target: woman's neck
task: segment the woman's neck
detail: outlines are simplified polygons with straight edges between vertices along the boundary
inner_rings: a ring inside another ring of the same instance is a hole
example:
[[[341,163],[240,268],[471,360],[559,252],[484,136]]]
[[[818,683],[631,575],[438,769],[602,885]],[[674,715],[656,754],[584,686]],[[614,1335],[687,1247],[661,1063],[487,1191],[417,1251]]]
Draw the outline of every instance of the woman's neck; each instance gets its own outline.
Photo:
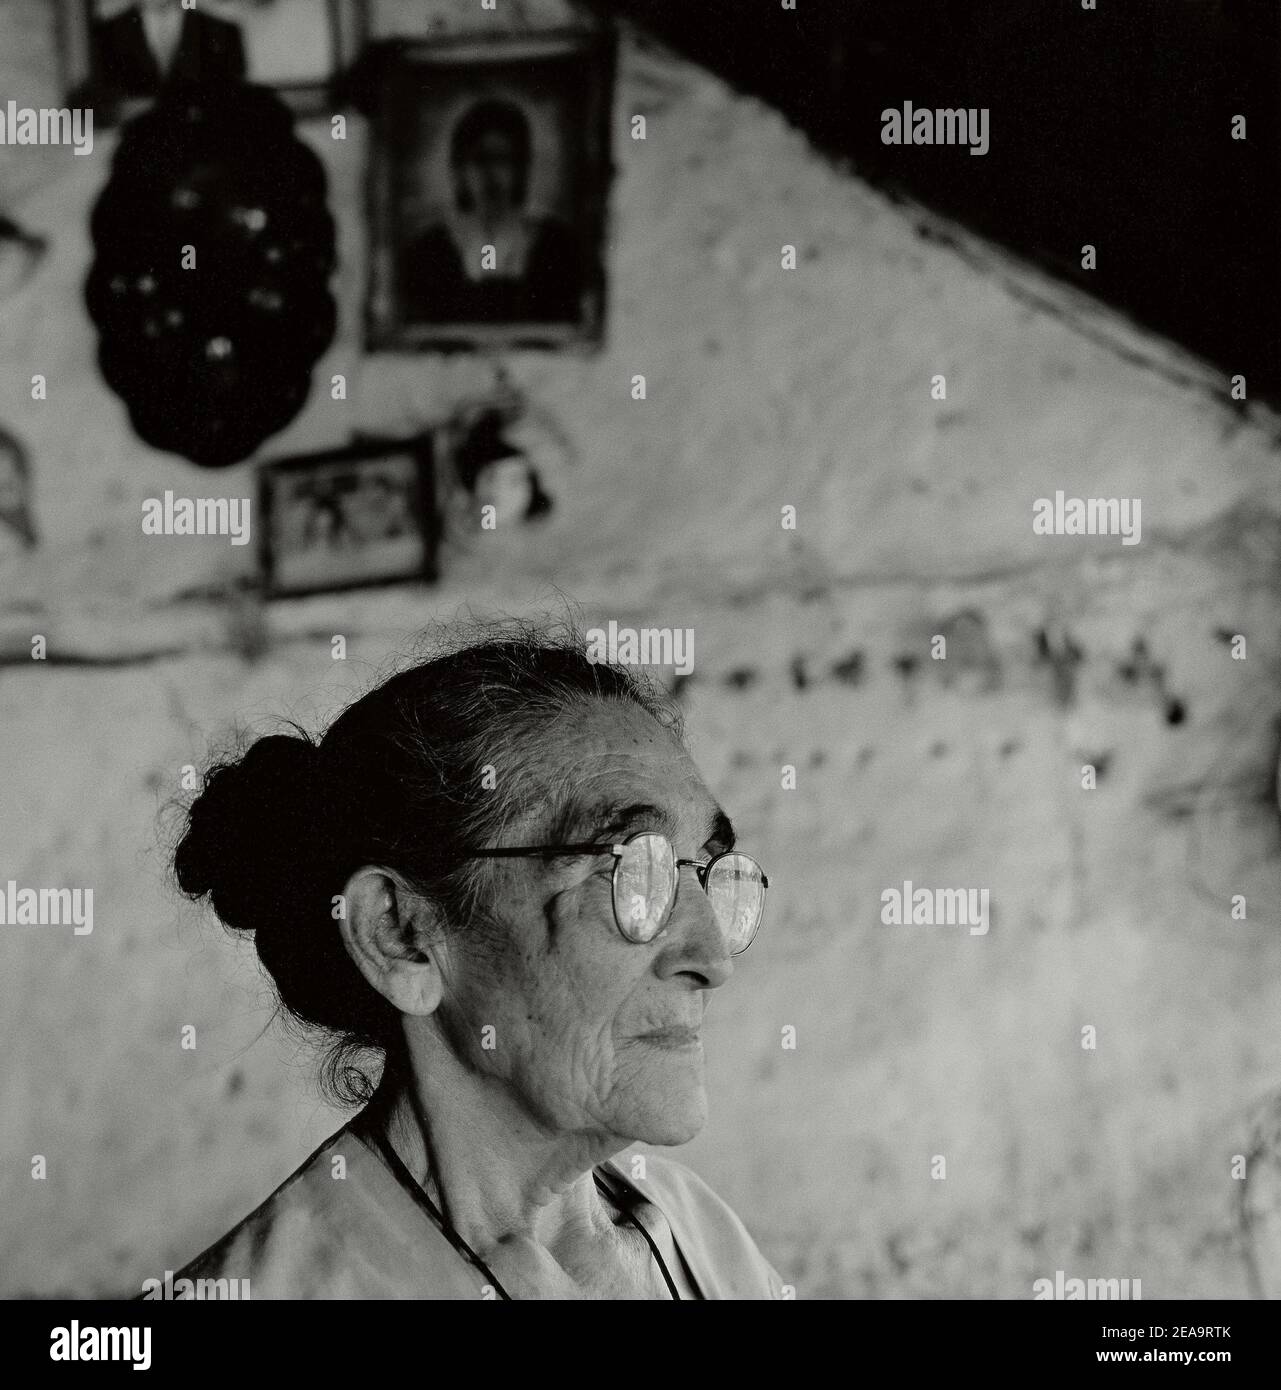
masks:
[[[623,1140],[601,1134],[549,1134],[511,1100],[502,1084],[433,1058],[431,1080],[421,1075],[386,1077],[374,1104],[376,1119],[406,1167],[438,1206],[453,1229],[481,1256],[502,1248],[531,1246],[554,1254],[613,1234],[616,1216],[597,1193],[592,1169],[625,1145]]]

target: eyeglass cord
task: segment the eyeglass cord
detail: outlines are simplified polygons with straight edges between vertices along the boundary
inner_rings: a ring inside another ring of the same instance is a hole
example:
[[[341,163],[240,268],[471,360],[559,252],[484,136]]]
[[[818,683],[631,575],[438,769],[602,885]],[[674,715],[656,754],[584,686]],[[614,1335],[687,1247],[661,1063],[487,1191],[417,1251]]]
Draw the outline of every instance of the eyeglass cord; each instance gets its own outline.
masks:
[[[480,1272],[502,1300],[515,1302],[490,1268],[446,1219],[436,1204],[412,1174],[383,1134],[375,1132],[369,1136],[400,1185],[430,1217],[458,1254]],[[630,1208],[625,1208],[625,1215],[641,1233],[649,1247],[662,1273],[673,1300],[681,1302],[681,1295],[652,1236]],[[604,1196],[614,1200],[600,1176],[594,1173],[595,1183]]]

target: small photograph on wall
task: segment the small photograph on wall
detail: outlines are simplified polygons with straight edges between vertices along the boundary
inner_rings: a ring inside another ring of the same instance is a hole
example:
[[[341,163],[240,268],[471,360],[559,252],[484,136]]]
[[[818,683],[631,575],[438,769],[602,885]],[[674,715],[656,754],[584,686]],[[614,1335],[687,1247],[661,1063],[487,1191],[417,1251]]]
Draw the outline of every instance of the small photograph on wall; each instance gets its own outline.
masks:
[[[371,269],[367,324],[368,345],[374,349],[594,345],[601,339],[604,313],[603,248],[608,181],[613,47],[607,34],[575,33],[487,40],[414,42],[400,45],[386,65],[371,173]]]
[[[267,597],[281,597],[403,581],[436,579],[440,527],[436,508],[431,441],[426,437],[407,444],[359,443],[335,450],[286,458],[263,465],[259,473],[259,555]]]
[[[204,0],[188,9],[178,0],[60,0],[59,22],[69,106],[92,106],[105,117],[134,115],[171,82],[232,83],[246,81],[272,88],[301,114],[324,109],[331,84],[357,59],[366,34],[366,0]]]

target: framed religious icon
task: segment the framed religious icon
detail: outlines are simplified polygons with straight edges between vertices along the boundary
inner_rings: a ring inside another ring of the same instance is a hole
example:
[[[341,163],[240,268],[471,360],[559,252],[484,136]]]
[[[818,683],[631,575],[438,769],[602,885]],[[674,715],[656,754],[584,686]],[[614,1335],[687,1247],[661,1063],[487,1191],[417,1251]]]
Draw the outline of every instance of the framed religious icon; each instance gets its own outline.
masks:
[[[408,42],[396,46],[385,64],[370,177],[371,261],[366,323],[368,345],[375,349],[594,346],[602,337],[605,301],[603,257],[610,164],[610,119],[614,44],[608,30],[487,39]]]
[[[201,0],[187,8],[180,0],[58,0],[58,24],[68,106],[92,106],[103,120],[135,113],[171,82],[248,82],[270,87],[301,114],[323,110],[333,83],[358,58],[367,32],[367,0]]]
[[[260,565],[267,597],[282,597],[437,577],[437,553],[441,528],[436,504],[432,442],[427,435],[406,442],[362,441],[338,449],[280,459],[263,465],[259,470],[258,537]]]

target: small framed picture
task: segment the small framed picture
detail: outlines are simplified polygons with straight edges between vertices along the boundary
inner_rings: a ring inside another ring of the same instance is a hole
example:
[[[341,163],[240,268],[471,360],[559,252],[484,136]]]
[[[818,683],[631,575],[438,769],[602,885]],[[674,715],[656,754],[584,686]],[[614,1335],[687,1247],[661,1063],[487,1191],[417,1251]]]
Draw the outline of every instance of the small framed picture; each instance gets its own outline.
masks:
[[[259,558],[267,597],[283,597],[411,580],[433,580],[438,577],[437,556],[441,529],[435,495],[433,449],[430,435],[405,442],[361,441],[339,449],[281,459],[263,465],[259,472]]]
[[[433,40],[396,44],[385,63],[370,171],[371,262],[366,322],[367,344],[371,349],[595,346],[602,338],[605,303],[603,252],[608,188],[614,41],[607,30],[473,40]]]
[[[301,115],[324,110],[332,84],[358,57],[367,34],[367,0],[203,0],[195,7],[185,9],[179,0],[58,0],[58,25],[68,106],[92,106],[102,119],[133,114],[144,106],[170,81],[229,82],[245,81],[271,87]]]

